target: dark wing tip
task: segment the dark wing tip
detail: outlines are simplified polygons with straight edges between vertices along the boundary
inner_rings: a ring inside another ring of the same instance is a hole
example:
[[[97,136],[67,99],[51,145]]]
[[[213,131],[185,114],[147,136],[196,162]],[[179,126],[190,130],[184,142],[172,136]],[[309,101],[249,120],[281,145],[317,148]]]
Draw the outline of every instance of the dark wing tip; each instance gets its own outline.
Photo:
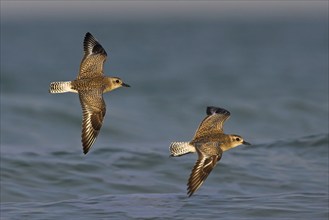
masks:
[[[83,152],[85,154],[87,154],[95,141],[96,137],[92,137],[87,139],[84,137],[82,138]]]
[[[89,42],[96,42],[96,40],[90,32],[88,32],[85,34],[84,41],[84,47],[88,46]]]
[[[191,188],[193,187],[188,185],[187,192],[187,196],[190,197],[194,194],[197,189],[193,189]]]
[[[102,125],[102,121],[104,117],[105,114],[104,113],[100,119],[98,115],[93,115],[89,116],[91,117],[90,121],[91,125],[89,128],[89,125],[83,124],[82,135],[81,134],[82,140],[81,138],[83,149],[83,153],[86,154],[88,153],[90,149],[93,145],[98,135]]]
[[[85,36],[83,44],[85,53],[90,54],[105,54],[103,55],[107,56],[107,54],[105,50],[101,45],[94,37],[90,32],[87,32]]]
[[[231,113],[227,110],[222,108],[212,106],[208,106],[206,111],[207,115],[220,114],[229,116],[230,114]]]
[[[187,193],[188,197],[190,197],[200,188],[204,181],[200,175],[201,174],[193,174],[193,172],[192,172],[187,184],[188,188],[187,186]],[[197,176],[194,175],[199,175]]]
[[[83,153],[86,154],[89,152],[89,148],[87,148],[83,147]]]
[[[187,190],[187,196],[190,197],[194,194],[195,190],[194,190],[190,187],[193,187],[188,184],[190,183],[186,184],[188,185]]]
[[[93,37],[91,33],[89,32],[88,31],[85,35],[85,38]]]
[[[205,160],[201,158],[199,158],[196,162],[192,170],[189,178],[187,184],[187,193],[188,197],[190,197],[200,188],[204,181],[207,177],[209,173],[206,173],[204,169],[205,169],[204,164],[205,166]]]

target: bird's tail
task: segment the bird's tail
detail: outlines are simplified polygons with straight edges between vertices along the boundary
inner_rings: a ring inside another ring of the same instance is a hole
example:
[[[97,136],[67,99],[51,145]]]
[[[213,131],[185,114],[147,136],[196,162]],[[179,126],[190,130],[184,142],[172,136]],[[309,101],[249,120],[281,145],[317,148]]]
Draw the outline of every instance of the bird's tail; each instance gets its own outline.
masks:
[[[169,150],[171,155],[170,156],[176,157],[184,155],[190,153],[196,152],[196,151],[195,147],[188,142],[172,142],[170,145]]]
[[[76,93],[77,91],[71,88],[71,81],[65,81],[63,82],[52,82],[50,85],[49,92],[52,93],[59,93],[74,92]]]

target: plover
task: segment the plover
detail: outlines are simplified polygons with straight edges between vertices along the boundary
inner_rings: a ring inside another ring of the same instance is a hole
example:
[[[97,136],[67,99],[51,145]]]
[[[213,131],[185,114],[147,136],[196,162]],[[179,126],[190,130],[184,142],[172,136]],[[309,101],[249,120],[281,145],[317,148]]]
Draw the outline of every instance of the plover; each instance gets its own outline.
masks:
[[[241,136],[233,134],[223,134],[223,124],[230,116],[230,112],[224,109],[216,107],[207,107],[206,111],[207,115],[200,124],[191,142],[172,142],[169,148],[172,157],[184,156],[185,154],[197,152],[198,158],[191,172],[187,185],[187,193],[189,197],[193,195],[194,192],[196,192],[206,179],[217,163],[221,159],[223,152],[243,144],[248,146],[251,143],[245,142]]]
[[[103,74],[103,65],[107,57],[107,53],[98,41],[88,32],[85,36],[83,44],[84,52],[84,56],[81,62],[79,74],[76,79],[72,81],[51,82],[49,92],[52,93],[64,93],[69,92],[78,93],[83,113],[82,126],[82,145],[84,154],[87,154],[97,137],[101,128],[106,111],[106,106],[103,97],[103,93],[109,92],[120,87],[130,87],[129,85],[124,83],[119,77],[108,77]]]

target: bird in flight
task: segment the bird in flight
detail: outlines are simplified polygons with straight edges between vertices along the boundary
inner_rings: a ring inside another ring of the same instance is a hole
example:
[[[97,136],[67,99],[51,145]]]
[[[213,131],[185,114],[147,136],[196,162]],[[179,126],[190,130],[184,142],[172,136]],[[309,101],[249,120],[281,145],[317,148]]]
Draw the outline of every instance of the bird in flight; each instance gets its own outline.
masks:
[[[97,40],[88,32],[85,36],[83,44],[84,56],[81,62],[79,73],[76,79],[71,81],[51,82],[49,90],[50,93],[64,93],[69,92],[78,93],[82,109],[82,113],[83,117],[82,122],[82,145],[84,154],[87,154],[95,141],[102,126],[106,110],[106,105],[103,98],[103,93],[109,92],[120,87],[130,87],[130,86],[117,77],[113,77],[105,76],[103,72],[103,65],[107,57],[107,54],[105,50]]]
[[[250,143],[246,142],[241,136],[233,134],[224,134],[223,127],[224,122],[230,117],[230,112],[224,109],[216,107],[207,107],[207,115],[200,124],[191,142],[172,142],[169,148],[172,157],[178,157],[187,154],[197,152],[198,158],[193,168],[187,183],[187,193],[190,198],[199,188],[201,186],[222,156],[223,152],[243,144],[246,145],[250,145]]]

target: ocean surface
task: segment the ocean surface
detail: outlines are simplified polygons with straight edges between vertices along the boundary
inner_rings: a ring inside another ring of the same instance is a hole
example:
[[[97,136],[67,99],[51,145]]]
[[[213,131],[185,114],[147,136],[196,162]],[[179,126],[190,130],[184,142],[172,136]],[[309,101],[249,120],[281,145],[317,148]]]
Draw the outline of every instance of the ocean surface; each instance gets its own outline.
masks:
[[[235,219],[328,219],[328,20],[314,18],[292,19],[217,19],[191,20],[187,19],[137,20],[93,20],[80,22],[50,19],[19,21],[1,19],[1,219]],[[83,154],[80,140],[81,132],[81,108],[77,94],[48,94],[48,86],[51,81],[71,80],[76,77],[82,56],[82,42],[86,32],[91,32],[103,46],[109,55],[104,68],[106,75],[121,77],[132,88],[121,88],[104,95],[107,106],[107,111],[102,129],[95,143],[87,155]],[[224,153],[222,159],[199,190],[189,199],[186,195],[186,183],[197,156],[192,154],[177,158],[170,158],[168,148],[171,141],[189,141],[203,118],[208,105],[221,107],[231,111],[231,116],[225,125],[225,132],[242,135],[252,146],[241,146]]]

